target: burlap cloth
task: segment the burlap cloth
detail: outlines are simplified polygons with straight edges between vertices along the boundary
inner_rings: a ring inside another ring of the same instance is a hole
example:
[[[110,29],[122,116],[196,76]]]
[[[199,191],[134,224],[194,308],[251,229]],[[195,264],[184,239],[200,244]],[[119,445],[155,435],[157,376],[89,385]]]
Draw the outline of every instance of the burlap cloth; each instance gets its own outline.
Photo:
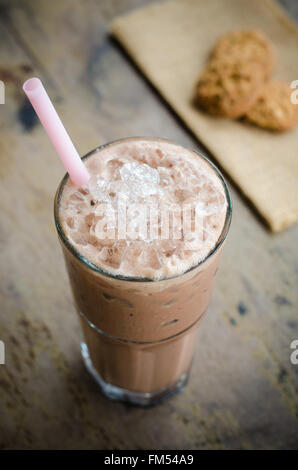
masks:
[[[121,43],[142,71],[193,132],[205,145],[246,196],[255,206],[273,231],[279,231],[298,221],[298,127],[291,131],[283,134],[275,134],[244,123],[208,116],[194,107],[192,101],[194,85],[207,59],[210,49],[221,34],[235,29],[258,28],[268,36],[274,45],[277,55],[277,65],[273,77],[290,82],[298,78],[298,33],[296,27],[286,16],[282,9],[272,0],[173,0],[165,2],[159,2],[117,18],[111,24],[111,32]]]

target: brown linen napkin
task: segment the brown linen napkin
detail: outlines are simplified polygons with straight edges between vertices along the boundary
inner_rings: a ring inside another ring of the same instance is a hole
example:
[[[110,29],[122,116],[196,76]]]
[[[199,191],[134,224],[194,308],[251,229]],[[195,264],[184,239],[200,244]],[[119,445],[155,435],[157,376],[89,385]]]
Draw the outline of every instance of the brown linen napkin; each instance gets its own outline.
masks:
[[[192,99],[195,82],[205,64],[210,50],[219,36],[229,31],[237,29],[258,28],[266,34],[274,45],[277,55],[277,65],[273,77],[290,82],[298,78],[298,33],[296,27],[285,15],[282,9],[272,0],[173,0],[165,2],[157,3],[116,18],[111,25],[111,32],[120,42],[143,72],[193,132],[213,154],[220,164],[256,207],[273,231],[279,231],[298,221],[298,127],[291,131],[283,134],[275,134],[244,123],[209,116],[199,111],[192,103]]]

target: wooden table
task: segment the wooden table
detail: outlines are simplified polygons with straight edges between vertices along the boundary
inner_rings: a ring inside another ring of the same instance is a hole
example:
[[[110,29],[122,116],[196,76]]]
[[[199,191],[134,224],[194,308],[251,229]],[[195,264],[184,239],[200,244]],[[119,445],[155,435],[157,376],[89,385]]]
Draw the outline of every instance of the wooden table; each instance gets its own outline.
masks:
[[[82,364],[79,348],[80,332],[53,220],[53,197],[64,170],[22,91],[21,84],[28,76],[37,75],[42,78],[64,122],[81,154],[106,141],[129,135],[163,136],[192,147],[201,147],[136,69],[127,56],[107,34],[107,26],[115,15],[149,2],[145,0],[63,0],[30,0],[21,2],[5,0],[0,3],[0,77],[6,84],[6,105],[1,105],[0,176],[0,201],[1,211],[0,234],[1,269],[0,276],[0,339],[5,343],[6,365],[0,365],[0,448],[103,449],[173,449],[298,448],[298,366],[290,363],[290,341],[298,339],[297,292],[298,258],[297,247],[298,225],[275,237],[266,229],[253,210],[230,183],[234,205],[234,217],[209,311],[200,329],[190,383],[183,393],[154,408],[144,409],[111,402],[104,398]],[[298,19],[296,0],[284,2]]]

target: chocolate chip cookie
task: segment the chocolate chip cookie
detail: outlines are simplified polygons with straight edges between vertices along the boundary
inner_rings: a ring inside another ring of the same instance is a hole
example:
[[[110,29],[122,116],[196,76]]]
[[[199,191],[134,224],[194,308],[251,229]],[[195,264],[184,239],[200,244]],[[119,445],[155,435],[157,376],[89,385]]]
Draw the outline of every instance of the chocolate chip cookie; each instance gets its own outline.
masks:
[[[246,114],[256,101],[264,85],[266,79],[263,66],[256,62],[251,61],[245,62],[235,62],[218,59],[215,59],[210,61],[201,75],[195,89],[195,101],[198,106],[210,114],[232,118],[238,118]]]
[[[246,62],[251,61],[260,64],[264,69],[266,77],[268,78],[272,72],[275,62],[275,58],[272,46],[266,38],[260,31],[252,29],[252,30],[235,31],[227,33],[219,39],[211,54],[211,60],[216,59],[224,60],[234,62]]]
[[[246,116],[247,120],[263,128],[278,131],[285,131],[291,129],[298,122],[298,104],[292,103],[291,98],[292,89],[290,88],[289,84],[279,81],[272,81],[265,85],[261,94],[251,109],[247,112]]]

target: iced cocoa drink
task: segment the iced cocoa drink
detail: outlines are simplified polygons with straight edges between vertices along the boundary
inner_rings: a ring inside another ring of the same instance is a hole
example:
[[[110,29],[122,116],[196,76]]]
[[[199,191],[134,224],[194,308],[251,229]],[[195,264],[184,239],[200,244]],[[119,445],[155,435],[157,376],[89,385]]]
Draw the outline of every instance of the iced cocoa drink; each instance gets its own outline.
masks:
[[[209,161],[197,153],[165,140],[146,138],[130,138],[111,143],[94,150],[84,157],[84,162],[91,176],[87,187],[75,187],[66,175],[58,189],[55,204],[55,219],[83,332],[81,347],[85,364],[107,396],[144,405],[151,404],[182,388],[187,381],[195,345],[198,327],[207,309],[223,244],[230,224],[231,204],[227,187],[220,173]]]

